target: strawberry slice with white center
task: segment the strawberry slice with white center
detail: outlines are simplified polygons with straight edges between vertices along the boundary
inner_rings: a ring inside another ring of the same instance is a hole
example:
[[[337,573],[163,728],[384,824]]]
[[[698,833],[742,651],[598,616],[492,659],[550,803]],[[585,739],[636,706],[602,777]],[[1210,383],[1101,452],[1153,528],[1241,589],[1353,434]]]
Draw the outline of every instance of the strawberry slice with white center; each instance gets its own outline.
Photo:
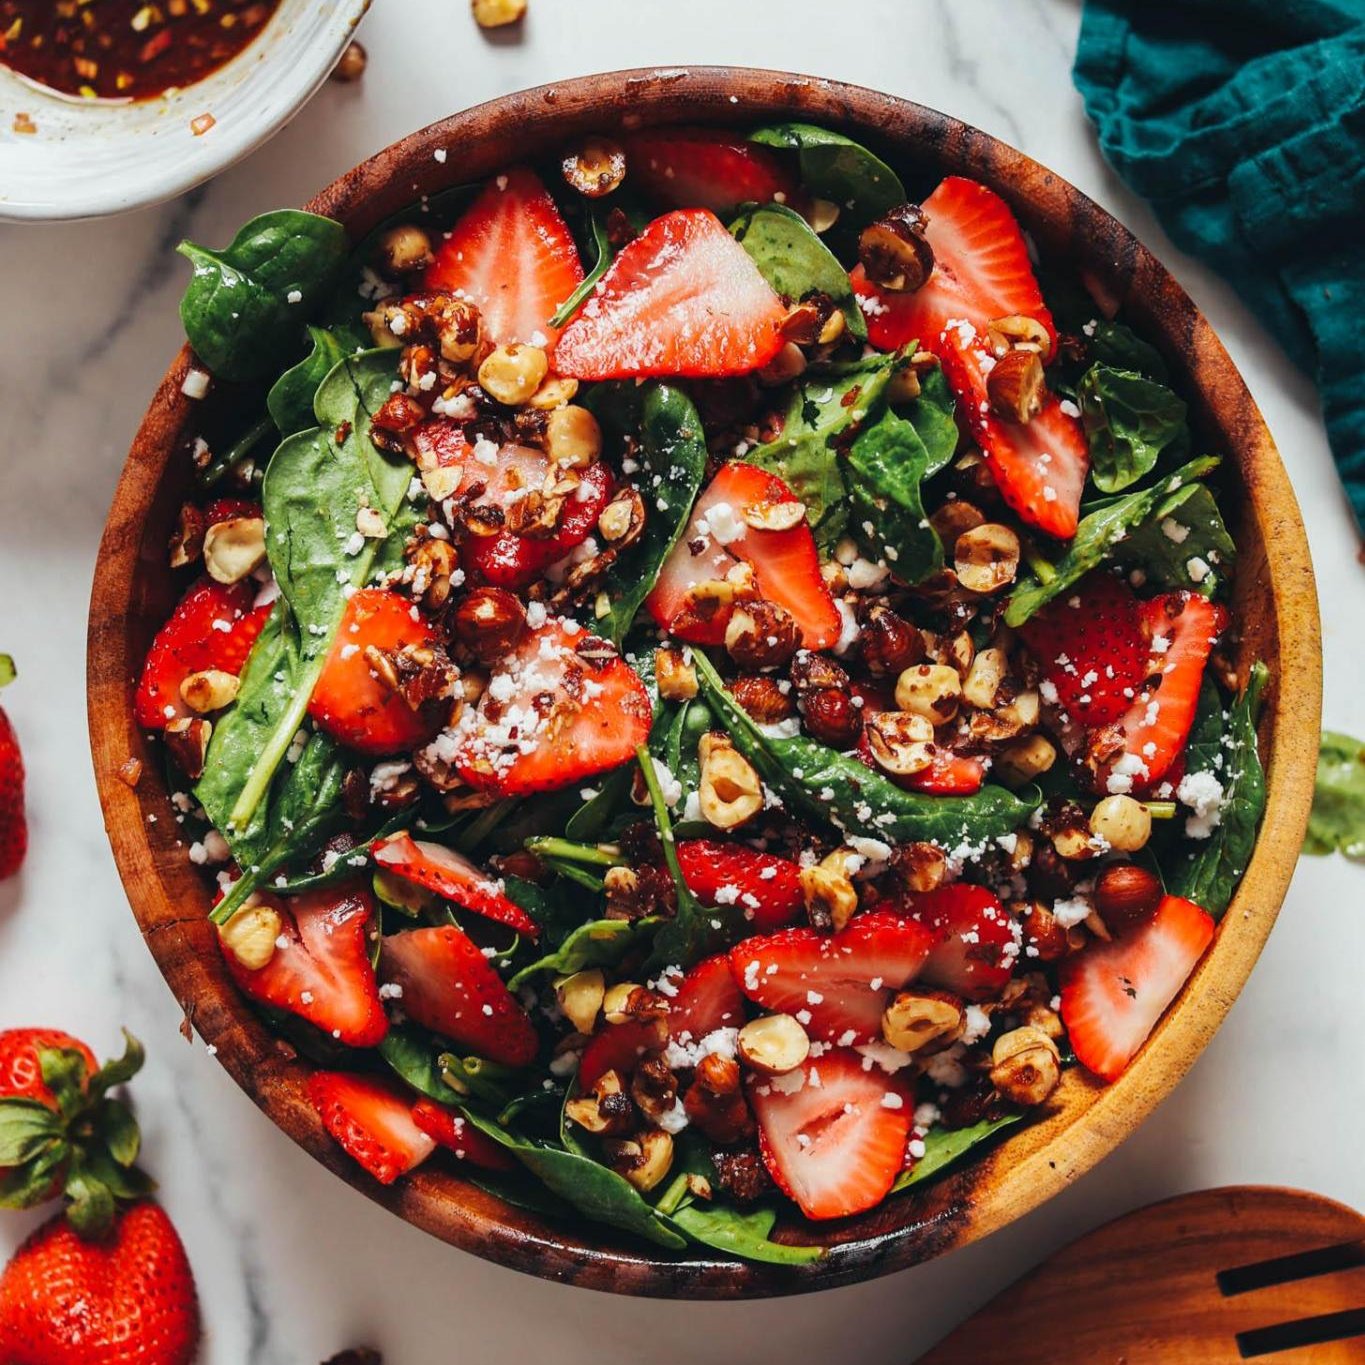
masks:
[[[1153,916],[1109,941],[1093,940],[1078,954],[1065,958],[1060,965],[1061,1015],[1076,1057],[1092,1072],[1111,1082],[1119,1076],[1150,1034],[1159,1019],[1181,989],[1212,940],[1216,923],[1204,910],[1188,900],[1168,895],[1162,900]]]
[[[320,1071],[311,1075],[306,1082],[306,1092],[328,1132],[348,1154],[382,1184],[388,1185],[417,1166],[435,1150],[436,1141],[413,1122],[411,1098],[396,1084],[386,1079],[349,1073]]]
[[[276,910],[283,924],[270,962],[258,969],[245,968],[231,951],[223,949],[224,963],[239,988],[253,1000],[302,1018],[337,1041],[353,1047],[375,1047],[386,1035],[388,1026],[369,953],[376,908],[367,888],[355,882],[282,897],[256,892],[254,900]]]
[[[800,918],[805,906],[799,879],[798,863],[739,844],[729,844],[707,839],[679,841],[676,850],[685,883],[704,905],[738,905],[756,930],[766,933],[785,927]]]
[[[1040,669],[1048,702],[1057,708],[1064,720],[1088,728],[1115,722],[1128,710],[1148,671],[1149,646],[1142,629],[1140,604],[1126,581],[1109,572],[1092,572],[1071,591],[1049,603],[1021,627],[1019,631]]]
[[[557,335],[549,320],[580,284],[584,274],[573,237],[554,202],[535,173],[525,167],[515,167],[492,179],[436,249],[435,260],[425,273],[425,288],[467,298],[481,309],[484,335],[498,345],[517,343],[546,348]]]
[[[1181,754],[1196,714],[1204,671],[1211,652],[1227,622],[1227,610],[1198,594],[1182,591],[1165,594],[1139,604],[1140,628],[1151,645],[1146,680],[1116,723],[1123,736],[1124,749],[1105,763],[1096,777],[1097,790],[1126,794],[1136,787],[1149,788],[1166,777]]]
[[[748,374],[765,366],[784,345],[780,329],[787,312],[746,251],[708,208],[678,210],[654,221],[618,254],[581,310],[562,332],[552,358],[556,372],[585,381],[657,376],[716,378]]]
[[[528,1066],[538,1051],[538,1039],[531,1022],[477,945],[455,926],[447,925],[406,931],[384,937],[381,947],[380,974],[387,984],[401,988],[396,997],[404,1013],[415,1022],[490,1060],[516,1067]]]
[[[248,580],[226,585],[204,577],[189,590],[157,634],[146,658],[135,696],[135,715],[139,725],[148,729],[163,729],[172,721],[194,715],[180,693],[181,684],[193,673],[212,670],[238,675],[244,667],[252,647],[270,613],[270,605],[252,608],[258,585]]]
[[[672,127],[637,131],[623,138],[630,183],[642,187],[653,200],[673,208],[703,207],[726,217],[745,203],[786,203],[793,206],[802,198],[799,183],[789,167],[774,152],[724,130],[698,127]]]
[[[411,1112],[413,1123],[439,1145],[450,1151],[459,1159],[482,1168],[497,1171],[514,1171],[520,1169],[519,1164],[509,1153],[460,1114],[425,1097],[418,1100]]]
[[[961,401],[960,408],[1003,498],[1023,522],[1063,541],[1074,537],[1078,524],[1080,503],[1089,467],[1089,448],[1082,426],[1055,395],[1048,393],[1041,411],[1025,424],[1003,419],[993,412],[987,394],[987,373],[994,360],[983,348],[984,331],[979,338],[968,323],[961,323],[944,333],[939,344],[924,343],[939,354],[946,378]]]
[[[760,1127],[760,1152],[772,1178],[809,1219],[824,1220],[850,1216],[874,1207],[885,1198],[904,1165],[912,1122],[913,1095],[904,1081],[877,1068],[866,1069],[863,1057],[847,1049],[832,1049],[782,1077],[749,1079],[746,1092]]]
[[[676,995],[669,1001],[669,1033],[674,1040],[697,1043],[718,1029],[740,1029],[746,1020],[744,998],[734,980],[727,954],[719,954],[695,964],[679,982]]]
[[[465,707],[454,726],[440,734],[427,750],[433,761],[454,765],[467,784],[509,796],[561,788],[627,763],[648,736],[652,715],[649,696],[639,677],[610,647],[567,618],[558,618],[528,632],[516,649],[492,669],[489,683],[477,707]]]
[[[490,877],[457,851],[435,842],[415,840],[405,831],[374,842],[372,851],[375,861],[386,870],[486,918],[510,927],[520,934],[536,939],[540,927],[524,910],[505,896],[501,881]]]
[[[872,344],[890,351],[915,342],[939,356],[970,428],[1007,503],[1027,524],[1061,539],[1074,536],[1080,499],[1088,467],[1088,445],[1079,421],[1050,396],[1039,416],[1022,425],[995,417],[987,399],[986,376],[995,359],[984,349],[988,323],[1006,316],[1025,316],[1040,322],[1055,346],[1055,327],[1041,294],[1021,229],[1005,201],[983,185],[958,177],[947,177],[922,204],[936,264],[927,282],[917,291],[899,294],[878,289],[858,266],[851,275],[864,306]]]
[[[698,644],[721,644],[732,608],[715,605],[715,598],[693,596],[698,585],[723,580],[743,563],[751,566],[756,595],[788,610],[802,633],[802,644],[811,650],[830,649],[839,639],[843,621],[820,571],[819,553],[805,518],[782,530],[752,526],[745,517],[761,521],[766,510],[799,501],[782,480],[758,467],[738,461],[723,465],[696,502],[687,529],[665,563],[645,605],[656,621],[679,638]]]
[[[1022,934],[1018,923],[990,890],[973,884],[952,883],[930,892],[907,897],[908,912],[930,932],[931,947],[921,975],[927,982],[975,1001],[996,996],[1010,978],[1021,951]]]
[[[810,1036],[846,1047],[877,1040],[881,1035],[881,1017],[892,994],[916,976],[926,964],[934,938],[930,931],[916,921],[886,909],[855,916],[844,929],[830,936],[811,928],[795,928],[745,941],[730,951],[730,968],[743,994],[770,1012],[791,1014],[802,1023]]]
[[[309,702],[308,712],[319,728],[336,740],[373,758],[407,751],[429,740],[439,727],[448,702],[434,701],[415,709],[378,674],[367,651],[372,648],[389,658],[409,647],[429,647],[439,643],[435,630],[411,600],[389,589],[367,588],[355,592],[347,603],[335,640]]]

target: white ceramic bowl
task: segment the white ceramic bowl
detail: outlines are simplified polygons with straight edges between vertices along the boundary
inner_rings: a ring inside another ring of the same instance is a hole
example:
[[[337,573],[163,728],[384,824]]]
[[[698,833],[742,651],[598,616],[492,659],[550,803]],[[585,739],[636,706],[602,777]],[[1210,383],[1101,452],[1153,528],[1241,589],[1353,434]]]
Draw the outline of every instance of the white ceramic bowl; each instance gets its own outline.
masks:
[[[294,115],[324,81],[345,48],[371,0],[284,0],[265,28],[241,53],[201,82],[151,100],[128,103],[89,101],[54,94],[0,67],[0,219],[37,221],[97,217],[145,206],[184,192],[230,165],[268,139]],[[16,132],[15,114],[26,113],[36,132]]]

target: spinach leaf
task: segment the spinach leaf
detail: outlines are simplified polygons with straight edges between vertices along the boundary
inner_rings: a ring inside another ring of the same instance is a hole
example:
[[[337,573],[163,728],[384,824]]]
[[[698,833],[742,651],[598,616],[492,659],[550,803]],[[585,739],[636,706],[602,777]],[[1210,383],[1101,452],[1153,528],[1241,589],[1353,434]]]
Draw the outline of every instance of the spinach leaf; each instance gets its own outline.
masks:
[[[329,290],[347,254],[345,229],[333,220],[300,211],[283,209],[248,221],[225,250],[215,251],[185,240],[177,249],[192,262],[193,275],[180,304],[181,320],[193,350],[217,377],[231,381],[261,378],[275,371],[298,345],[304,321]]]
[[[955,455],[960,434],[955,418],[955,400],[941,368],[937,366],[920,378],[920,396],[900,411],[915,428],[928,456],[925,477],[931,477],[946,468]]]
[[[341,791],[349,765],[338,745],[320,732],[309,737],[296,761],[292,763],[278,781],[273,801],[258,807],[254,822],[231,839],[231,845],[243,873],[210,914],[215,923],[225,923],[255,890],[264,885],[284,864],[316,854],[342,819]],[[342,866],[338,875],[327,880],[343,880],[359,870]],[[368,852],[362,848],[356,854],[368,862]]]
[[[637,481],[646,506],[646,527],[640,538],[609,571],[604,586],[611,599],[610,611],[595,623],[596,632],[620,647],[631,627],[640,608],[654,586],[663,565],[684,531],[705,472],[707,453],[702,424],[692,400],[680,389],[657,381],[644,386],[639,404],[639,474]]]
[[[986,1142],[997,1133],[1023,1121],[1024,1116],[1016,1112],[1003,1115],[995,1120],[987,1119],[969,1127],[957,1129],[934,1128],[924,1137],[925,1155],[916,1161],[912,1169],[902,1174],[892,1187],[892,1192],[898,1192],[925,1182],[938,1175],[972,1149]]]
[[[1090,329],[1088,338],[1090,358],[1093,362],[1116,369],[1135,373],[1165,385],[1169,378],[1167,366],[1159,352],[1124,324],[1106,320],[1096,320],[1085,325]]]
[[[867,339],[867,327],[846,270],[800,214],[783,205],[774,203],[751,209],[731,225],[731,232],[740,241],[776,294],[790,303],[800,302],[815,293],[828,295],[843,314],[849,334],[861,342]]]
[[[792,122],[769,125],[752,131],[749,140],[763,145],[797,152],[802,183],[808,192],[837,204],[851,227],[860,228],[906,200],[906,192],[897,174],[871,151],[841,134],[810,124]]]
[[[460,1104],[463,1097],[446,1083],[437,1060],[438,1050],[433,1040],[422,1031],[411,1025],[392,1025],[376,1051],[402,1081],[418,1093],[439,1103],[455,1106]]]
[[[1207,838],[1197,841],[1195,849],[1166,869],[1167,891],[1195,902],[1217,920],[1224,913],[1250,861],[1266,801],[1265,779],[1257,748],[1256,725],[1261,693],[1269,673],[1265,665],[1259,662],[1252,667],[1246,688],[1226,714],[1213,688],[1213,720],[1218,732],[1218,743],[1210,744],[1203,738],[1197,721],[1186,754],[1186,775],[1212,774],[1223,787],[1219,821]],[[1200,713],[1206,713],[1205,698],[1201,698]]]
[[[269,391],[266,402],[271,419],[282,436],[288,436],[314,426],[316,422],[314,403],[318,389],[331,371],[344,357],[345,351],[333,333],[309,324],[308,331],[313,346],[310,354],[279,377]]]
[[[1157,507],[1145,523],[1134,530],[1118,547],[1117,557],[1123,562],[1142,567],[1148,583],[1170,589],[1189,589],[1213,598],[1230,581],[1236,558],[1236,546],[1227,531],[1211,489],[1201,483],[1191,483],[1175,491]]]
[[[673,1250],[685,1250],[686,1240],[666,1224],[634,1187],[614,1172],[587,1156],[539,1144],[518,1137],[484,1116],[465,1107],[465,1119],[508,1151],[557,1195],[587,1217],[634,1234]]]
[[[1320,855],[1338,851],[1353,859],[1365,858],[1365,744],[1342,732],[1322,732],[1314,796],[1304,848],[1305,854]]]
[[[1168,497],[1184,485],[1207,474],[1219,464],[1218,457],[1204,457],[1195,460],[1147,488],[1107,500],[1082,517],[1076,534],[1063,558],[1046,568],[1045,575],[1023,583],[1011,596],[1005,615],[1006,623],[1012,627],[1020,626],[1045,604],[1066,591],[1094,568],[1118,555],[1121,543],[1136,528],[1149,521]],[[1035,576],[1040,566],[1035,564]]]
[[[1168,387],[1132,372],[1095,364],[1082,378],[1076,393],[1090,449],[1092,481],[1102,492],[1117,493],[1133,484],[1154,468],[1163,452],[1170,447],[1188,445],[1185,404]]]
[[[597,283],[612,263],[613,255],[606,227],[606,214],[595,207],[589,210],[588,223],[594,255],[593,264],[578,287],[573,292],[559,307],[550,320],[550,327],[560,329],[574,316],[596,287]]]
[[[736,747],[793,814],[833,826],[847,834],[872,838],[890,844],[929,840],[951,849],[965,843],[976,845],[1021,828],[1042,798],[1036,790],[1016,794],[991,784],[969,797],[941,797],[906,791],[859,761],[806,738],[774,739],[767,737],[725,690],[718,674],[701,650],[694,650],[694,664],[711,708],[724,725]]]
[[[236,839],[244,840],[241,864],[248,867],[269,820],[260,809],[304,721],[307,707],[345,608],[348,590],[365,583],[377,556],[378,542],[370,539],[357,546],[356,517],[363,498],[396,534],[404,525],[409,466],[380,452],[368,438],[369,421],[389,392],[397,353],[380,351],[340,362],[319,388],[315,405],[321,427],[286,438],[272,458],[263,487],[268,553],[282,596],[249,657],[236,701],[216,725],[196,795],[237,855]]]
[[[697,1201],[679,1208],[670,1215],[672,1223],[690,1239],[705,1246],[748,1260],[781,1265],[805,1264],[824,1256],[824,1249],[818,1246],[792,1245],[771,1241],[769,1235],[778,1215],[773,1208],[761,1208],[745,1213],[724,1204],[713,1204]]]
[[[515,991],[541,974],[549,973],[558,976],[566,976],[589,968],[614,966],[638,943],[649,936],[658,921],[647,919],[633,922],[622,920],[594,920],[580,925],[570,933],[556,950],[525,966],[509,980],[509,988]]]
[[[913,423],[888,411],[877,421],[861,430],[848,450],[847,463],[852,475],[848,493],[853,533],[871,559],[887,563],[904,583],[916,584],[943,567],[943,546],[926,516],[920,486],[928,471],[929,455]]]
[[[904,356],[875,356],[858,362],[811,367],[795,385],[780,437],[746,453],[744,460],[779,476],[804,505],[818,544],[827,550],[844,532],[848,516],[845,483],[840,465],[839,448],[850,443],[854,434],[881,406],[887,386],[898,368],[909,362]]]

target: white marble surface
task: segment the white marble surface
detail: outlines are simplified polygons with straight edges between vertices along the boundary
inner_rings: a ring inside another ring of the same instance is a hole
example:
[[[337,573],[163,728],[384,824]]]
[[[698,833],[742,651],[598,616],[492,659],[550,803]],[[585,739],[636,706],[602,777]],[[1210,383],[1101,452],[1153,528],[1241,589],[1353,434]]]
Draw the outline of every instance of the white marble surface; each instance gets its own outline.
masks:
[[[1365,959],[1364,871],[1338,860],[1304,862],[1258,971],[1193,1073],[1136,1136],[1071,1190],[1003,1233],[913,1272],[803,1300],[696,1306],[622,1300],[537,1282],[462,1254],[408,1227],[338,1182],[273,1129],[203,1050],[178,1037],[179,1013],[132,925],[102,832],[86,745],[83,674],[86,603],[100,529],[127,443],[180,334],[174,308],[186,272],[170,248],[185,233],[217,243],[254,212],[297,201],[388,141],[460,106],[546,80],[621,66],[721,62],[780,67],[880,86],[959,115],[1042,159],[1124,219],[1170,264],[1214,322],[1256,392],[1299,489],[1323,586],[1328,724],[1365,732],[1362,572],[1311,390],[1222,283],[1171,248],[1147,211],[1101,163],[1068,75],[1080,10],[1074,0],[846,0],[836,7],[816,0],[536,0],[523,38],[490,44],[473,30],[464,0],[378,0],[362,31],[372,61],[361,86],[328,86],[279,138],[203,191],[158,209],[100,224],[0,229],[0,414],[5,448],[0,458],[0,646],[17,654],[21,678],[4,700],[27,746],[33,850],[22,876],[0,886],[0,1027],[38,1022],[68,1027],[105,1052],[125,1022],[149,1044],[150,1062],[137,1087],[150,1167],[188,1246],[205,1308],[207,1365],[311,1365],[350,1343],[382,1346],[391,1365],[486,1364],[550,1357],[567,1365],[659,1358],[680,1365],[760,1358],[802,1365],[855,1354],[866,1365],[902,1365],[978,1304],[1056,1246],[1114,1214],[1179,1191],[1235,1182],[1288,1182],[1365,1206],[1365,1163],[1361,1162],[1360,965]],[[0,1224],[0,1253],[6,1256],[36,1219],[7,1214]]]

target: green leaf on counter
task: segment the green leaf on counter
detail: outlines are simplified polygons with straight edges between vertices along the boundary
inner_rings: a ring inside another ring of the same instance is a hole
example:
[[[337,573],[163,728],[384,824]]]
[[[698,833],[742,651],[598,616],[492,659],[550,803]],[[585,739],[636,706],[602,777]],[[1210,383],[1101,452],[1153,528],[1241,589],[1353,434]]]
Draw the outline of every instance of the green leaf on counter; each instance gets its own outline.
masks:
[[[897,174],[870,150],[837,132],[796,121],[764,126],[750,133],[751,142],[797,152],[802,184],[809,193],[837,205],[849,228],[860,228],[906,200],[906,192]]]
[[[1086,574],[1103,563],[1118,558],[1123,542],[1135,529],[1150,521],[1168,497],[1180,488],[1212,471],[1219,463],[1218,457],[1203,457],[1193,461],[1147,488],[1105,500],[1087,512],[1085,505],[1079,527],[1064,556],[1048,568],[1045,576],[1024,581],[1011,595],[1004,619],[1011,628],[1021,625],[1048,602],[1066,592]]]
[[[1187,445],[1186,406],[1168,387],[1130,371],[1095,364],[1083,377],[1077,389],[1077,400],[1090,449],[1092,482],[1104,493],[1118,493],[1135,483],[1154,468],[1166,449]]]
[[[1322,855],[1337,851],[1352,859],[1365,858],[1365,743],[1340,732],[1324,732],[1321,737],[1315,792],[1304,848],[1305,854]]]
[[[248,221],[225,250],[216,251],[185,240],[177,249],[192,262],[193,275],[180,304],[180,317],[191,346],[216,377],[235,381],[261,378],[275,372],[299,346],[304,322],[326,295],[347,257],[345,228],[333,220],[297,210],[281,210]]]
[[[1215,683],[1206,679],[1186,753],[1186,774],[1180,788],[1206,774],[1221,786],[1218,821],[1204,838],[1188,838],[1182,850],[1162,862],[1167,891],[1195,902],[1217,920],[1224,914],[1250,861],[1266,802],[1265,778],[1257,747],[1256,725],[1262,691],[1269,675],[1265,663],[1254,664],[1242,695],[1225,711]]]
[[[748,210],[731,227],[731,232],[740,241],[776,294],[793,305],[815,294],[827,295],[844,315],[848,333],[861,342],[867,339],[866,325],[847,271],[800,214],[783,205],[774,203]]]

